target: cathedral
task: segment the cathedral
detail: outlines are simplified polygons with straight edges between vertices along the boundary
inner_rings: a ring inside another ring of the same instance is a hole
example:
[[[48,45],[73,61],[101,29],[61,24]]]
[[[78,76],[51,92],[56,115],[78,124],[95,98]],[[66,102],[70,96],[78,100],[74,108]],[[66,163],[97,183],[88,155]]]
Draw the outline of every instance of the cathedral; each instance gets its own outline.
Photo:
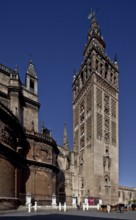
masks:
[[[101,201],[102,204],[117,204],[119,189],[118,182],[119,170],[118,151],[119,151],[118,140],[118,66],[116,58],[112,61],[105,52],[106,45],[94,13],[91,14],[91,23],[86,42],[83,54],[83,61],[78,71],[74,73],[72,85],[73,97],[73,147],[70,151],[68,141],[66,125],[64,127],[63,146],[59,146],[53,138],[49,129],[42,126],[41,131],[38,130],[38,114],[40,106],[38,99],[38,79],[33,62],[29,62],[26,72],[25,83],[21,82],[17,68],[14,70],[0,63],[0,209],[10,209],[26,204],[26,199],[31,195],[32,202],[37,201],[39,205],[51,205],[53,196],[56,197],[56,204],[66,202],[70,207],[74,200],[78,203],[83,203],[86,198],[91,203],[96,204]],[[133,189],[130,196],[128,200],[134,199]],[[124,190],[122,187],[120,193]]]

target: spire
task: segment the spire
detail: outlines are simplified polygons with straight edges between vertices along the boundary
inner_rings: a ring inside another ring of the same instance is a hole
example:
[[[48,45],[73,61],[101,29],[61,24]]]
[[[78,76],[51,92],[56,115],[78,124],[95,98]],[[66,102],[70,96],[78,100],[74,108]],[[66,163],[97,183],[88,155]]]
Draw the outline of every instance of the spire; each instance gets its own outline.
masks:
[[[41,124],[41,131],[43,134],[44,128],[44,121],[42,121]]]
[[[67,132],[66,124],[64,124],[64,129],[63,142],[63,147],[67,149],[69,149],[69,145],[68,141]]]
[[[89,38],[94,35],[101,37],[101,33],[100,28],[96,19],[96,15],[95,11],[90,10],[92,11],[91,12],[88,17],[88,19],[91,19],[91,24],[90,29],[88,34],[88,38]]]
[[[20,82],[21,83],[18,72],[18,66],[16,64],[14,71],[13,70],[10,76],[11,79],[14,80],[19,80]]]
[[[15,67],[15,71],[18,75],[18,65],[16,63]]]
[[[30,59],[29,64],[27,71],[27,75],[28,74],[33,77],[36,78],[37,78],[37,75],[35,70],[34,65],[32,62],[32,59],[31,61]]]
[[[96,14],[94,10],[93,12],[91,9],[91,12],[88,17],[88,19],[91,19],[91,23],[87,38],[87,45],[86,43],[85,48],[84,55],[87,55],[88,52],[92,46],[96,47],[100,50],[103,51],[106,46],[103,38],[101,34],[101,31],[96,18]]]
[[[74,136],[73,147],[73,151],[77,153],[78,151],[78,149],[76,143],[75,138]]]

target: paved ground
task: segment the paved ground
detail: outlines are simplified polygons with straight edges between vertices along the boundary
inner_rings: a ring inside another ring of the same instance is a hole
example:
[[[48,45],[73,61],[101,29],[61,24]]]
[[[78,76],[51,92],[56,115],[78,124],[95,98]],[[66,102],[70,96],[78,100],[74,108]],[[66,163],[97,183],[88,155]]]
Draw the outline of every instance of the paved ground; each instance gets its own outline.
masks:
[[[99,212],[95,210],[84,211],[80,210],[68,210],[65,212],[60,212],[57,210],[47,210],[35,212],[28,213],[27,210],[14,210],[10,211],[0,211],[0,220],[10,220],[12,219],[19,220],[60,220],[102,220],[110,219],[111,220],[121,220],[119,219],[126,220],[136,220],[136,211],[128,211],[123,213],[119,213],[113,212],[109,213]]]

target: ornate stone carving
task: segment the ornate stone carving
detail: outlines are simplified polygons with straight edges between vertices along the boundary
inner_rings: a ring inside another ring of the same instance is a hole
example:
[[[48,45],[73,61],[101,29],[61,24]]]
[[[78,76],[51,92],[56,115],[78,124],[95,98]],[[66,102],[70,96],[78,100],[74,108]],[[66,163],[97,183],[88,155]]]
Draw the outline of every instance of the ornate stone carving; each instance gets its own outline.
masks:
[[[35,149],[35,153],[34,158],[37,160],[44,161],[42,162],[50,161],[52,159],[51,154],[51,152],[44,147],[42,146],[40,147],[36,147]]]
[[[83,135],[82,138],[80,140],[80,149],[83,149],[84,147],[85,142],[84,137]]]
[[[110,128],[110,122],[109,117],[105,117],[105,129],[109,130]]]
[[[105,106],[104,109],[104,113],[107,115],[109,115],[109,107]]]
[[[105,172],[109,172],[110,171],[111,163],[111,158],[108,156],[104,156],[103,158],[103,162],[104,170]]]
[[[102,115],[98,113],[97,114],[97,137],[100,141],[102,137]]]
[[[103,81],[103,79],[99,78],[101,77],[97,75],[96,81],[99,86],[103,89],[103,87],[106,91],[106,92],[115,97],[116,97],[116,93],[117,91],[115,90],[119,89],[113,86],[112,88],[107,82]]]
[[[111,133],[112,145],[116,146],[116,123],[112,121],[111,124]]]
[[[105,142],[109,143],[110,141],[110,136],[108,132],[105,132]]]
[[[80,153],[79,159],[80,165],[83,165],[84,162],[83,157],[83,152],[84,151],[80,152]]]
[[[109,105],[109,96],[105,94],[104,99],[105,104],[108,105]]]
[[[100,109],[102,109],[102,91],[101,90],[97,88],[96,98],[97,100],[97,107],[98,111]]]
[[[11,147],[15,148],[16,146],[16,138],[12,130],[11,131],[8,127],[4,126],[1,128],[0,134],[1,136],[1,141],[10,146]]]

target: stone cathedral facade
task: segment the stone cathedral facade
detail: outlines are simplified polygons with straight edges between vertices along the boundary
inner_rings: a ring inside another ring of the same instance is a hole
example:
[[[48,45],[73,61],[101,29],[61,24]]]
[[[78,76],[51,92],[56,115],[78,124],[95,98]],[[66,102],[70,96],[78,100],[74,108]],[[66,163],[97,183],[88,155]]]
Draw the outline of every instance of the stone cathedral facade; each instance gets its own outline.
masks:
[[[118,200],[118,128],[118,67],[116,59],[114,62],[110,60],[105,51],[106,45],[102,36],[101,31],[96,19],[95,14],[92,15],[90,30],[88,33],[87,42],[84,49],[84,58],[79,70],[74,76],[73,85],[73,129],[74,143],[79,155],[78,166],[79,164],[79,174],[82,178],[82,191],[80,188],[80,196],[91,196],[101,198],[104,203],[115,204]]]
[[[40,105],[38,101],[38,80],[34,65],[30,60],[26,74],[25,84],[23,84],[20,79],[19,74],[17,69],[13,70],[4,65],[0,64],[0,209],[10,209],[26,203],[26,198],[31,197],[31,199],[36,201],[42,205],[47,205],[51,204],[52,195],[56,193],[56,185],[57,173],[59,169],[57,159],[59,151],[56,143],[52,137],[50,131],[42,125],[42,129],[39,133],[38,128],[38,114]]]

